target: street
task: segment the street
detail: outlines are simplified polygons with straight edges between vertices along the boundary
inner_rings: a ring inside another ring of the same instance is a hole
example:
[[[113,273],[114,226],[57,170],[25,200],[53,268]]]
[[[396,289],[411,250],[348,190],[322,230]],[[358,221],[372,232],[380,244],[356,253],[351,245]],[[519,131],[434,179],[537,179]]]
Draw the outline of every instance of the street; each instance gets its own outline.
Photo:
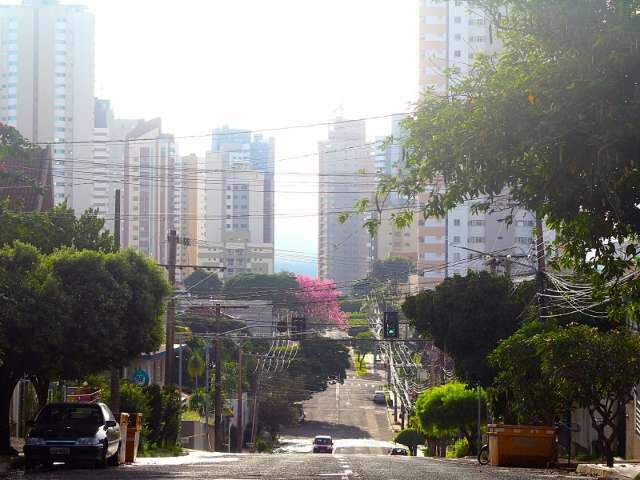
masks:
[[[344,384],[330,385],[326,391],[316,395],[304,404],[307,419],[304,423],[286,430],[281,440],[281,447],[276,454],[227,454],[203,452],[190,452],[188,456],[169,458],[139,458],[136,464],[101,470],[95,470],[58,464],[47,470],[42,469],[27,473],[22,470],[11,473],[7,478],[62,479],[160,479],[189,478],[212,479],[298,479],[321,478],[383,480],[413,480],[417,478],[433,480],[462,479],[557,479],[585,478],[547,470],[510,469],[481,466],[471,459],[455,460],[418,457],[393,457],[385,454],[391,445],[392,433],[384,406],[374,404],[372,400],[374,391],[382,388],[381,372],[370,369],[367,378],[357,378],[351,369]],[[336,448],[333,455],[310,453],[313,436],[320,434],[333,436]]]
[[[483,467],[472,461],[460,461],[419,457],[393,457],[381,455],[325,455],[301,454],[279,455],[260,454],[232,455],[211,455],[163,459],[144,459],[138,464],[102,470],[92,470],[80,468],[68,468],[62,465],[56,465],[49,471],[37,471],[26,475],[23,470],[12,473],[6,478],[63,479],[169,479],[188,478],[211,479],[300,479],[321,478],[381,480],[413,480],[417,478],[431,480],[466,479],[470,480],[499,479],[560,479],[585,478],[572,475],[565,475],[552,471]]]
[[[281,451],[289,453],[302,453],[311,452],[313,438],[317,435],[331,435],[335,441],[335,454],[384,454],[393,445],[392,440],[393,436],[384,406],[375,404],[372,399],[375,390],[382,390],[384,381],[379,370],[374,371],[369,364],[369,375],[363,378],[357,378],[354,370],[349,370],[343,384],[329,385],[327,390],[316,395],[310,400],[304,403],[306,421],[298,426],[286,429],[281,439]]]

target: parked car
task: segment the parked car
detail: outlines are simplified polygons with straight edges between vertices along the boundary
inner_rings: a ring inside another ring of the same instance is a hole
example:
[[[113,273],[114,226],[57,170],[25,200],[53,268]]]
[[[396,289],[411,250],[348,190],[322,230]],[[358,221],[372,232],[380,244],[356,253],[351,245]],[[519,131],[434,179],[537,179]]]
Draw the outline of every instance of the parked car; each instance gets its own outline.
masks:
[[[379,404],[384,404],[386,403],[384,391],[375,391],[374,394],[373,399],[374,403]]]
[[[323,435],[319,435],[314,438],[313,445],[313,453],[333,453],[333,444],[332,437]]]
[[[389,455],[395,455],[404,456],[408,456],[408,450],[404,448],[399,447],[395,447],[389,450]]]
[[[24,452],[27,469],[39,464],[50,465],[55,461],[69,462],[78,461],[89,461],[99,468],[105,467],[108,463],[117,464],[117,457],[121,439],[120,428],[109,408],[103,403],[51,403],[42,408],[33,422],[29,422],[31,429],[25,440]]]

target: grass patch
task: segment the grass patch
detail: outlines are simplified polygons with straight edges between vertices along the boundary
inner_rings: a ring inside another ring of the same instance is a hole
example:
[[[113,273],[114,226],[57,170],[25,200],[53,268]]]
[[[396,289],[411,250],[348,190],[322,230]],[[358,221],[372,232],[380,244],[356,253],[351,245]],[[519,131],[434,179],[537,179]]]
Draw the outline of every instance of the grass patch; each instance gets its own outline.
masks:
[[[169,447],[160,447],[153,445],[145,445],[138,449],[138,457],[166,457],[183,456],[188,454],[179,446]]]
[[[358,363],[356,360],[356,375],[361,378],[367,376],[368,374],[368,372],[365,365],[361,365],[359,361]]]

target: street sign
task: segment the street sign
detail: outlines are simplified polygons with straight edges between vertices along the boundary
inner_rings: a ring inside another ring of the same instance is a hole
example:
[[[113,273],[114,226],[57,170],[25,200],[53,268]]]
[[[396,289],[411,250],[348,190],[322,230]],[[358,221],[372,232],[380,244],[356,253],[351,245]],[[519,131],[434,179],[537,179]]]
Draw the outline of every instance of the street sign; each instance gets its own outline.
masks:
[[[137,385],[143,387],[143,386],[147,386],[149,383],[149,376],[148,374],[145,370],[141,369],[137,369],[133,374],[133,382]]]

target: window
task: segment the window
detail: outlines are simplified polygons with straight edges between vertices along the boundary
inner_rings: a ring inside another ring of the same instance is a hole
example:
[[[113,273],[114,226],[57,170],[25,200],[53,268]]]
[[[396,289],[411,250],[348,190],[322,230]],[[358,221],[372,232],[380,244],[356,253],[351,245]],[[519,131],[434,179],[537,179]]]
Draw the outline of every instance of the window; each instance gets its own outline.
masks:
[[[462,4],[462,0],[456,0],[455,2],[455,6],[461,6]]]
[[[519,244],[522,244],[527,245],[533,243],[533,239],[530,237],[515,237],[515,242]]]
[[[456,16],[455,18],[454,16],[454,23],[459,24],[461,23],[461,18],[460,16]]]
[[[456,33],[454,37],[455,40],[459,41],[463,38],[462,37],[460,33]]]
[[[468,239],[468,243],[473,244],[478,244],[486,242],[484,237],[474,236],[470,236]]]
[[[459,50],[455,50],[454,53],[454,57],[458,58],[461,57],[461,51]]]
[[[454,253],[453,254],[453,260],[456,261],[460,261],[461,259],[461,254],[458,252]]]
[[[473,18],[469,20],[469,25],[474,26],[480,26],[484,25],[485,22],[483,18],[479,18],[473,19]]]
[[[460,219],[454,219],[453,221],[453,225],[456,226],[460,226],[461,222],[460,223]]]
[[[481,226],[485,225],[485,220],[482,220],[477,219],[473,220],[469,220],[468,223],[469,226]]]
[[[485,41],[485,37],[481,35],[477,35],[475,36],[470,36],[469,38],[469,42],[472,43],[482,43]]]
[[[460,243],[461,239],[460,236],[453,236],[453,243]]]

